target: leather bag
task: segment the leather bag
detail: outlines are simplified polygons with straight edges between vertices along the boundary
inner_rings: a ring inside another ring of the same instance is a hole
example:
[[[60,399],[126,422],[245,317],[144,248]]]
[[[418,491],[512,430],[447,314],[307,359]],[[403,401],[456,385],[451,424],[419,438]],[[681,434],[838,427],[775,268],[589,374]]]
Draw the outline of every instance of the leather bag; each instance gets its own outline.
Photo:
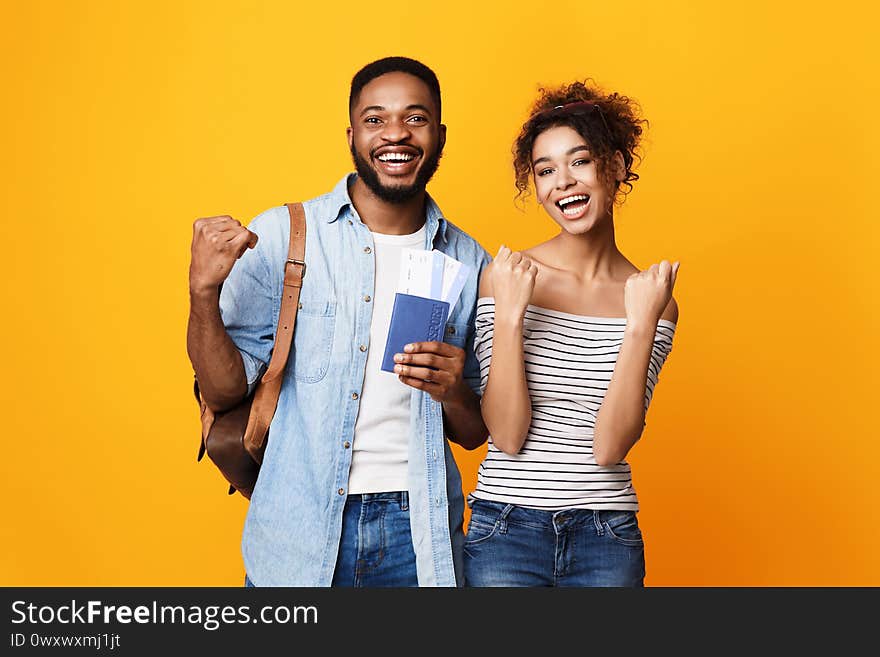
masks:
[[[194,384],[195,395],[200,405],[202,431],[198,462],[207,454],[229,483],[229,494],[240,493],[249,500],[254,489],[267,445],[269,428],[276,409],[294,332],[302,282],[306,274],[305,253],[305,236],[306,224],[302,203],[286,204],[290,215],[290,232],[289,251],[284,272],[283,292],[273,351],[268,368],[251,394],[233,408],[219,412],[212,411],[200,397],[197,377]]]

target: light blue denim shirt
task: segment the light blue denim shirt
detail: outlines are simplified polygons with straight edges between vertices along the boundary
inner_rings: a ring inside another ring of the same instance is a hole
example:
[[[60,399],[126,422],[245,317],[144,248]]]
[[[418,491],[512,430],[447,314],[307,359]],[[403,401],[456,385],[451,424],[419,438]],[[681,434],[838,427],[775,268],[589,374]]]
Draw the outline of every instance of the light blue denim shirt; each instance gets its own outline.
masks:
[[[305,202],[307,272],[303,282],[294,339],[261,471],[249,506],[242,539],[243,560],[250,579],[258,586],[330,586],[336,562],[352,454],[353,436],[364,379],[367,353],[359,348],[384,349],[384,344],[369,344],[375,271],[373,237],[354,209],[348,191],[352,173],[341,180],[330,194]],[[453,586],[462,584],[461,563],[463,500],[460,475],[443,431],[442,406],[422,391],[411,390],[408,480],[412,533],[420,586]],[[285,206],[273,208],[256,217],[248,227],[260,237],[256,248],[246,250],[223,285],[220,298],[221,316],[228,332],[241,353],[251,390],[270,360],[280,308],[284,267],[289,245],[289,216]],[[480,272],[491,258],[475,240],[444,219],[436,203],[429,197],[426,204],[426,245],[471,266],[471,274],[447,323],[445,341],[466,350],[465,381],[479,395],[480,371],[473,351],[475,310]]]

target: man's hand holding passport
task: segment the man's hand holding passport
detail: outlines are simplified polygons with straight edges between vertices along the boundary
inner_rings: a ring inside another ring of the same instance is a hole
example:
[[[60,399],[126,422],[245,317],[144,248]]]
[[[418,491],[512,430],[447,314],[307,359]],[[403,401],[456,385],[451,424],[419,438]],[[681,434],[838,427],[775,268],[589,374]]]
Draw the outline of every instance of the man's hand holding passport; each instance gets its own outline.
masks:
[[[405,384],[428,391],[435,400],[441,401],[461,376],[463,361],[462,349],[443,343],[447,319],[462,290],[471,268],[437,250],[403,249],[398,290],[395,297],[381,370],[396,373]],[[423,343],[441,343],[430,347]],[[421,349],[406,348],[412,344]]]

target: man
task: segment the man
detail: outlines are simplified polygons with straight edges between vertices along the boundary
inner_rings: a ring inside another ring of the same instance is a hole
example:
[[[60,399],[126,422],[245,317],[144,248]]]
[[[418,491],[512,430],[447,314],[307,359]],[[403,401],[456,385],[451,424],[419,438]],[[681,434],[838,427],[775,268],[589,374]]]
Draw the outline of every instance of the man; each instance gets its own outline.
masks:
[[[473,352],[474,315],[479,275],[490,258],[477,242],[446,220],[425,189],[439,163],[445,141],[439,84],[432,70],[412,59],[393,57],[368,64],[352,79],[347,136],[357,173],[348,175],[327,195],[305,202],[307,273],[303,280],[293,345],[258,482],[252,496],[244,528],[242,547],[248,582],[260,586],[461,586],[462,500],[460,476],[445,437],[471,450],[485,442],[488,433],[480,414],[478,365]],[[195,221],[190,274],[191,307],[186,344],[206,403],[214,412],[234,406],[253,389],[271,357],[289,237],[289,214],[284,206],[260,214],[246,229],[228,215]],[[471,274],[447,322],[444,342],[418,343],[396,357],[396,375],[379,370],[404,247],[440,250],[471,267]]]

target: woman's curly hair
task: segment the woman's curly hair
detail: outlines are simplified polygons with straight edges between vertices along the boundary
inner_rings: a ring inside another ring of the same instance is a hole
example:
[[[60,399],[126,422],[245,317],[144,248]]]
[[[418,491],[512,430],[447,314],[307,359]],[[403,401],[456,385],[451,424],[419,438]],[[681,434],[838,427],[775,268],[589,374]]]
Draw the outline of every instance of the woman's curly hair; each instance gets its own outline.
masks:
[[[536,138],[547,129],[558,126],[569,126],[584,138],[597,164],[600,177],[614,187],[615,202],[621,203],[632,188],[632,182],[640,178],[633,170],[634,165],[641,159],[639,149],[641,136],[648,121],[640,117],[640,107],[635,100],[616,93],[607,94],[587,80],[583,83],[578,81],[555,88],[539,88],[539,99],[533,104],[529,118],[524,124],[513,146],[515,184],[518,191],[516,199],[528,194],[530,178],[533,172],[532,151]],[[614,180],[610,170],[612,158],[617,150],[623,155],[625,174],[623,181]]]

